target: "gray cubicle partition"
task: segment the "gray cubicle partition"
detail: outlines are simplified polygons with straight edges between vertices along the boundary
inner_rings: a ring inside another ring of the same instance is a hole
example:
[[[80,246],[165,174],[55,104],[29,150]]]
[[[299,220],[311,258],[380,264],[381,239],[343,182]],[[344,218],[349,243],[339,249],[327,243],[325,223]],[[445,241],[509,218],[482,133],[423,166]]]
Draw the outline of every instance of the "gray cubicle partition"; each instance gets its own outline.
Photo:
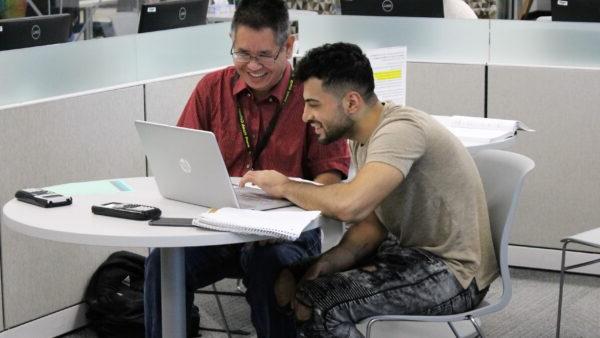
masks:
[[[16,190],[26,187],[40,187],[69,182],[145,175],[144,157],[132,122],[136,119],[144,119],[142,85],[61,99],[0,109],[0,157],[2,161],[0,168],[0,206],[12,198]],[[74,305],[80,303],[88,280],[99,263],[118,248],[96,247],[66,244],[38,239],[23,235],[2,226],[1,240],[4,326],[10,328]]]
[[[532,174],[523,193],[519,210],[511,238],[511,244],[543,248],[560,248],[560,239],[579,232],[600,226],[600,210],[597,197],[600,190],[600,158],[597,153],[600,139],[600,69],[581,69],[548,67],[499,66],[489,66],[489,117],[521,120],[537,130],[534,134],[523,133],[512,150],[526,155],[536,160],[536,169]]]
[[[532,134],[521,134],[513,150],[527,155],[536,161],[536,169],[527,183],[511,239],[511,244],[518,246],[515,252],[526,253],[527,259],[516,259],[515,264],[546,268],[559,268],[560,258],[557,249],[561,248],[560,238],[600,226],[600,210],[597,205],[600,179],[597,145],[600,141],[598,134],[600,121],[600,24],[559,22],[545,23],[521,22],[504,22],[499,20],[490,22],[490,60],[488,68],[488,116],[521,120],[537,131]]]
[[[205,73],[188,75],[180,77],[149,82],[144,85],[146,101],[146,120],[171,125],[175,125],[191,94],[199,81]]]
[[[483,117],[485,109],[484,95],[485,91],[485,64],[456,64],[421,62],[408,62],[407,67],[406,104],[431,114],[440,115],[462,115]]]
[[[600,25],[587,23],[553,22],[510,22],[495,20],[490,22],[490,59],[488,69],[488,116],[520,120],[535,129],[535,133],[521,133],[515,146],[511,150],[525,154],[536,161],[536,167],[525,187],[511,238],[511,264],[546,269],[560,269],[560,238],[600,226],[600,210],[597,205],[600,182],[598,151],[600,118]],[[586,253],[568,254],[568,259],[575,257],[572,264],[585,259]],[[583,272],[600,274],[600,268],[590,265]]]

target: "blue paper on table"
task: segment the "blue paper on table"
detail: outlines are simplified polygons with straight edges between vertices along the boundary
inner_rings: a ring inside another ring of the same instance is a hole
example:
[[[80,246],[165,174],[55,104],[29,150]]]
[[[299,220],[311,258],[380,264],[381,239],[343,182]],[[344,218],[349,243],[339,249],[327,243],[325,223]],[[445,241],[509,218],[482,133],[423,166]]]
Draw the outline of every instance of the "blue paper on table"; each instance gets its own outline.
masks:
[[[128,184],[121,180],[102,180],[100,181],[79,182],[45,187],[44,189],[67,196],[79,195],[106,194],[128,191],[134,191]]]

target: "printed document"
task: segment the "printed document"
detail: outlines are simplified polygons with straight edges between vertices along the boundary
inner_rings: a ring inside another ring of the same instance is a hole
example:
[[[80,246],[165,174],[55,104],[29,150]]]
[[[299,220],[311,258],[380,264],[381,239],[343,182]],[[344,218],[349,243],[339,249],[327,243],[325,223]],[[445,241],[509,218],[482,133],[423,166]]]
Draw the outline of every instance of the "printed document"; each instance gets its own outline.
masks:
[[[367,50],[366,54],[373,68],[375,84],[375,92],[380,101],[385,101],[390,100],[397,104],[404,106],[406,103],[406,73],[407,51],[406,45],[397,47],[382,48]]]

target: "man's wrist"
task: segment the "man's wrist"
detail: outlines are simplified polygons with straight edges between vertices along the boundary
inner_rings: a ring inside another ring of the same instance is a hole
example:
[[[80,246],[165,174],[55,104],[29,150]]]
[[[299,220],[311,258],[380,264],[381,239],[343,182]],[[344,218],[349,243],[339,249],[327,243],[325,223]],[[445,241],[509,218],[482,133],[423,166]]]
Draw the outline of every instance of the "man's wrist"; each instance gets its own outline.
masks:
[[[289,197],[294,188],[293,187],[294,183],[297,183],[292,180],[288,178],[286,182],[282,184],[280,188],[282,190],[280,191],[283,198],[289,199]]]
[[[296,262],[286,268],[292,273],[296,282],[298,282],[303,277],[306,272],[312,265],[316,263],[319,258],[319,256],[315,256],[311,257],[305,258],[297,262]]]

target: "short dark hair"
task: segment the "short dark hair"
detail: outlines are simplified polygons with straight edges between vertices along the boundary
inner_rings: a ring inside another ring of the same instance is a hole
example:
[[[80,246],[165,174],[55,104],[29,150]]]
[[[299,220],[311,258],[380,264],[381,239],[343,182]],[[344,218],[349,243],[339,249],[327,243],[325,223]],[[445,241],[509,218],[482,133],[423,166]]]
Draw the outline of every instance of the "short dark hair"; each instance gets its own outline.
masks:
[[[298,63],[295,70],[295,78],[300,81],[304,82],[313,77],[323,81],[323,88],[339,95],[343,95],[349,90],[354,90],[360,93],[365,101],[369,103],[374,98],[376,98],[374,91],[374,80],[372,68],[368,59],[361,49],[356,45],[348,43],[338,42],[339,43],[327,44],[311,49],[307,53]]]
[[[285,3],[281,0],[242,0],[239,4],[234,14],[231,26],[231,31],[235,34],[237,28],[242,25],[247,26],[253,29],[258,30],[265,28],[270,28],[275,33],[276,41],[279,46],[283,45],[287,39],[289,34],[289,14]]]

